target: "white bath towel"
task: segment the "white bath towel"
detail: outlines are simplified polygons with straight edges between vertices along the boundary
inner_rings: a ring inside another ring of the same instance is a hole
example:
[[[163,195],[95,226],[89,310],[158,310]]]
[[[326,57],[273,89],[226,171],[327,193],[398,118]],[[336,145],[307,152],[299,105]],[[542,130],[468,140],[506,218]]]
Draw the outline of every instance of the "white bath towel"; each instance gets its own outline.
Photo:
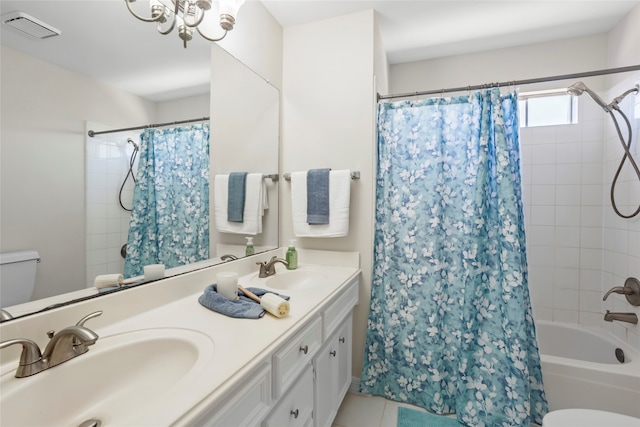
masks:
[[[351,175],[349,170],[336,170],[329,173],[329,201],[330,205],[329,214],[329,224],[308,225],[307,220],[307,198],[306,171],[302,172],[292,172],[291,177],[292,215],[294,232],[297,237],[342,237],[348,235],[349,227],[350,193]]]
[[[262,233],[262,220],[264,212],[268,205],[266,186],[263,179],[263,175],[258,173],[248,173],[246,180],[246,192],[242,223],[227,221],[228,183],[228,175],[216,175],[214,178],[214,209],[216,228],[219,232],[250,235],[256,235]]]

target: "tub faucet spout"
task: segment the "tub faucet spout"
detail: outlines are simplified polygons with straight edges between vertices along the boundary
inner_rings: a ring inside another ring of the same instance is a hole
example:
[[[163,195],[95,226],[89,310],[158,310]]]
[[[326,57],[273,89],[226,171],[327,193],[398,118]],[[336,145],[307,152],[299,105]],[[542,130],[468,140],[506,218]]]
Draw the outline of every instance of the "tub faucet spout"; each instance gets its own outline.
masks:
[[[605,321],[611,322],[615,320],[634,324],[638,324],[638,316],[634,313],[611,312],[607,310],[604,317]]]

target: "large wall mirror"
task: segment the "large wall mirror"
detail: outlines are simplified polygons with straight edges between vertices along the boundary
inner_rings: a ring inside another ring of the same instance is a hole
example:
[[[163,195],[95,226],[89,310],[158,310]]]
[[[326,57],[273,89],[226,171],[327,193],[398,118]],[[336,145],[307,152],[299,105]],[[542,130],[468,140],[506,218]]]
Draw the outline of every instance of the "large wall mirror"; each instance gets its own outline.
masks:
[[[34,288],[29,303],[8,306],[2,303],[7,276],[0,276],[0,307],[16,317],[30,314],[51,306],[99,294],[92,283],[97,274],[122,273],[121,247],[126,241],[129,215],[120,211],[118,194],[122,192],[125,207],[131,203],[133,186],[130,179],[121,190],[134,146],[126,141],[138,137],[142,130],[101,134],[91,139],[87,134],[88,130],[102,131],[210,117],[210,204],[214,201],[214,175],[240,171],[278,176],[279,140],[279,92],[264,79],[217,45],[195,37],[186,50],[176,34],[159,35],[152,24],[141,23],[131,16],[122,2],[32,1],[21,0],[0,2],[0,14],[22,11],[61,30],[60,36],[39,40],[2,26],[1,44],[0,189],[0,253],[33,250],[39,254]],[[214,206],[210,206],[210,259],[167,271],[171,275],[221,262],[221,255],[244,256],[245,235],[217,232],[214,214]],[[265,182],[268,205],[263,218],[262,232],[254,237],[256,253],[278,247],[278,180],[267,178]]]

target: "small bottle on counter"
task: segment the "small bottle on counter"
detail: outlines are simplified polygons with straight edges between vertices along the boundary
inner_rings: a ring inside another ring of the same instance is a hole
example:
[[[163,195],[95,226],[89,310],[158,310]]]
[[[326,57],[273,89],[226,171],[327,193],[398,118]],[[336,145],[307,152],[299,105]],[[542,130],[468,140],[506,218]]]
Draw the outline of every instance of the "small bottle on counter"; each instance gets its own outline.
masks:
[[[286,260],[288,264],[286,268],[289,270],[293,270],[297,269],[298,265],[298,255],[296,250],[295,247],[296,240],[292,238],[289,242],[289,246],[287,251],[286,254]]]
[[[253,241],[253,237],[245,237],[247,241],[245,251],[245,256],[253,255],[255,252]]]

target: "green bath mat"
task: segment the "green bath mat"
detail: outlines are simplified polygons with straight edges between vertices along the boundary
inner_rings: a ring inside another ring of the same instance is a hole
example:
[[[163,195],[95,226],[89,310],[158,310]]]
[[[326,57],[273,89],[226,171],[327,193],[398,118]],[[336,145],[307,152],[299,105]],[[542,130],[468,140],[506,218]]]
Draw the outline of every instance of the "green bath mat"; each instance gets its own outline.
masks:
[[[456,419],[437,415],[426,412],[422,412],[403,407],[398,407],[398,414],[397,427],[460,427],[464,425],[459,423]]]

